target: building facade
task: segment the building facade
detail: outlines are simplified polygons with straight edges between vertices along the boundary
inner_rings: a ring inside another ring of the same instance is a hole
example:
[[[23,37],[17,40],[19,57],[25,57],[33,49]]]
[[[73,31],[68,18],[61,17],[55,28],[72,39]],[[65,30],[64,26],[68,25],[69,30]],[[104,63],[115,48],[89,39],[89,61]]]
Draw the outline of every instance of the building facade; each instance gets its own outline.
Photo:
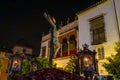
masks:
[[[103,0],[99,2],[85,10],[82,11],[76,14],[78,17],[79,39],[79,48],[82,48],[82,44],[88,44],[90,49],[93,50],[95,49],[97,53],[96,56],[96,57],[98,61],[98,71],[100,75],[108,75],[108,74],[105,70],[103,66],[102,66],[105,61],[105,58],[111,56],[111,54],[115,54],[115,49],[114,51],[115,43],[116,41],[117,43],[120,39],[120,22],[119,24],[120,20],[120,6],[117,4],[120,4],[120,0]]]
[[[6,55],[11,54],[12,54],[12,51],[7,49],[4,47],[2,48],[0,48],[0,60],[2,60],[3,66],[2,70],[0,72],[0,80],[7,80],[8,73],[6,73],[6,71],[8,66],[8,62],[9,60],[7,56],[6,58]]]
[[[21,41],[16,43],[12,46],[12,47],[13,54],[19,53],[20,54],[24,53],[30,55],[32,55],[33,50],[31,45],[29,45],[26,43]]]
[[[32,47],[24,43],[19,42],[21,43],[17,43],[12,46],[12,50],[10,49],[8,49],[5,47],[0,48],[0,61],[1,59],[3,63],[3,67],[1,71],[0,72],[0,80],[7,80],[7,77],[11,74],[12,70],[15,66],[18,66],[18,69],[21,69],[21,59],[22,61],[21,56],[24,56],[24,55],[27,56],[32,56]],[[18,56],[19,54],[20,56]]]
[[[54,59],[54,61],[57,65],[57,67],[62,68],[64,68],[69,60],[69,56],[73,54],[76,54],[77,53],[78,45],[78,23],[77,19],[72,22],[68,22],[67,25],[59,27],[61,28],[59,30],[58,28],[58,33],[59,33],[58,37],[60,45],[60,49],[57,54],[54,58],[53,61]],[[41,42],[41,46],[40,55],[38,56],[43,57],[49,58],[50,50],[50,41],[51,37],[50,34],[52,33],[50,33],[46,35],[43,35]]]

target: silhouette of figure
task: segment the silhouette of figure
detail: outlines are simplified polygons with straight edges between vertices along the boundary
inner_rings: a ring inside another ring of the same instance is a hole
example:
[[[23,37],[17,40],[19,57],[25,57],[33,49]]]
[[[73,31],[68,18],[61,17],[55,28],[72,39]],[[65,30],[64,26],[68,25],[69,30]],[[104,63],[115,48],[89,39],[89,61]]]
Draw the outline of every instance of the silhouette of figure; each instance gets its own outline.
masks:
[[[57,26],[55,25],[56,23],[55,19],[53,17],[51,18],[49,14],[48,16],[45,12],[44,15],[44,16],[52,26],[53,28],[53,43],[55,46],[55,51],[53,55],[54,55],[54,58],[56,56],[58,51],[59,51],[60,47],[60,44],[58,39],[58,35],[59,35],[57,30]]]

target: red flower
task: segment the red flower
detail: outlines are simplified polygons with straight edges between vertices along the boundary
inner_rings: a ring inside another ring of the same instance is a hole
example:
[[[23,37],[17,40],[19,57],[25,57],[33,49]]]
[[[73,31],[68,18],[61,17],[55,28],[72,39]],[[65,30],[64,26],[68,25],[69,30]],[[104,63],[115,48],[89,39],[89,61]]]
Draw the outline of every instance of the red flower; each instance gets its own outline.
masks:
[[[28,74],[25,75],[27,76],[21,76],[20,75],[19,80],[27,80],[25,79],[33,80],[31,79],[38,80],[63,80],[65,77],[65,80],[84,80],[84,78],[78,75],[69,73],[64,71],[53,68],[48,68],[40,70],[33,72],[32,72]]]

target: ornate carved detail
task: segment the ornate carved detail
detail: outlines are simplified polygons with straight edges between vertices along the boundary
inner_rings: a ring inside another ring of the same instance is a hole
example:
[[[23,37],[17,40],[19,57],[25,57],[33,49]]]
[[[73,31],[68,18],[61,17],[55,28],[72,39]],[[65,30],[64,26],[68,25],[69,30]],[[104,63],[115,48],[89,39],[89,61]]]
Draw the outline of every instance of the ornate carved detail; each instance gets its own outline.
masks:
[[[70,23],[65,26],[63,26],[60,30],[60,34],[65,33],[65,32],[75,28],[78,27],[78,21],[77,20],[75,21]]]
[[[69,31],[78,27],[78,23],[76,19],[75,21],[68,24],[62,27],[59,31],[60,34],[65,33],[68,31]],[[46,41],[46,40],[50,39],[50,32],[48,35],[44,35],[42,38],[42,42]],[[68,35],[68,34],[64,36],[63,37],[69,36]],[[71,32],[74,34],[76,32]]]
[[[89,45],[87,45],[86,43],[81,46],[85,49],[88,49]]]

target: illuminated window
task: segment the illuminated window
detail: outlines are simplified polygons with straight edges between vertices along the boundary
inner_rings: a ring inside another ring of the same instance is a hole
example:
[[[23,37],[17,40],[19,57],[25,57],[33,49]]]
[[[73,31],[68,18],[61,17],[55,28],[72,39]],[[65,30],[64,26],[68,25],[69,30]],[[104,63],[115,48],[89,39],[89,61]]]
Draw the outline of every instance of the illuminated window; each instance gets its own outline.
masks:
[[[99,49],[98,47],[98,58],[100,59],[104,59],[104,47],[100,47]]]
[[[92,19],[88,22],[90,22],[90,29],[91,41],[92,46],[93,45],[100,44],[106,41],[105,36],[105,30],[104,17],[103,15],[97,17],[93,19]]]

